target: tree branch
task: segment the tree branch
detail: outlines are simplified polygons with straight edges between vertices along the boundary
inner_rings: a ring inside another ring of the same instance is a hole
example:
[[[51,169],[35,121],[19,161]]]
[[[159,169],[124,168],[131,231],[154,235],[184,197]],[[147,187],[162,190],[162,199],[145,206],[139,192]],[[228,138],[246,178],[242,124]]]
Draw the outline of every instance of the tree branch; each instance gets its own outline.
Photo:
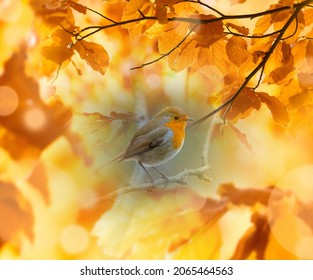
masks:
[[[169,183],[186,184],[185,179],[191,176],[193,176],[197,177],[202,180],[211,181],[211,179],[205,175],[205,172],[210,169],[210,165],[205,165],[195,169],[187,169],[180,173],[174,176],[168,177],[169,181]],[[103,196],[96,198],[97,201],[102,200],[111,200],[120,195],[143,190],[147,191],[151,191],[152,190],[150,181],[149,183],[145,183],[137,185],[133,185],[125,186],[121,188],[107,194]],[[154,181],[156,186],[161,185],[165,183],[165,180],[162,178]]]
[[[280,41],[281,39],[282,41],[283,36],[290,25],[296,18],[301,9],[309,3],[313,1],[313,0],[308,0],[293,6],[297,7],[294,10],[294,11],[280,32],[270,48],[266,53],[262,60],[246,78],[239,88],[230,98],[217,108],[205,116],[201,118],[192,124],[191,126],[199,126],[201,123],[215,114],[219,112],[228,106],[229,106],[226,112],[228,112],[231,106],[235,99],[239,96],[242,91],[253,77],[258,73],[258,71],[265,67],[265,65]],[[226,117],[225,113],[223,117]]]
[[[171,22],[177,21],[178,22],[183,22],[197,24],[206,24],[225,20],[236,19],[251,19],[269,14],[277,13],[286,10],[293,8],[289,6],[285,6],[274,9],[267,10],[262,12],[246,14],[236,15],[225,15],[210,6],[205,4],[201,1],[190,1],[192,2],[196,2],[209,8],[218,13],[221,16],[219,17],[208,19],[204,19],[184,17],[176,17],[168,18],[168,21]],[[86,27],[79,31],[75,32],[69,32],[74,36],[76,40],[82,40],[102,30],[124,25],[131,23],[139,22],[145,20],[151,20],[156,21],[158,17],[154,16],[146,16],[141,12],[139,12],[141,17],[119,22],[116,22],[108,18],[106,18],[112,22],[112,24],[97,26],[90,26]],[[312,2],[308,0],[301,3],[297,3],[292,7],[298,10],[309,4],[303,4]],[[95,30],[85,35],[81,34],[91,29],[95,29]],[[98,14],[104,17],[106,17],[101,14]]]

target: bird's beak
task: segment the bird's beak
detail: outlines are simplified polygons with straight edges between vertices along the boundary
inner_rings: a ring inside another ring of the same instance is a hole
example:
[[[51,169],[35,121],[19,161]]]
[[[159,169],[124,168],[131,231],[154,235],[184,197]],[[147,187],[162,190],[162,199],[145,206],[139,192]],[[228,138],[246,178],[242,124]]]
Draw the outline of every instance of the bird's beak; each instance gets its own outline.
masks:
[[[187,116],[186,121],[194,121],[196,119],[189,117],[188,118]]]

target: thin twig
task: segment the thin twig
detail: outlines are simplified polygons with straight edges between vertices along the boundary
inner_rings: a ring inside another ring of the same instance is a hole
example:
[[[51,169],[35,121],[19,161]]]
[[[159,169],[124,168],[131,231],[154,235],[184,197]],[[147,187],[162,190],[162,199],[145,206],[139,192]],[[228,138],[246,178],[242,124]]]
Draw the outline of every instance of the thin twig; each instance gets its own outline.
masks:
[[[183,42],[187,39],[197,26],[196,24],[186,35],[176,46],[166,53],[162,55],[156,59],[153,60],[143,64],[140,66],[133,67],[129,70],[133,70],[142,68],[148,65],[150,65],[168,56],[175,50],[181,46]]]
[[[100,16],[101,17],[102,17],[107,20],[115,24],[116,22],[117,24],[117,22],[106,16],[95,10],[88,7],[86,7],[86,9]]]

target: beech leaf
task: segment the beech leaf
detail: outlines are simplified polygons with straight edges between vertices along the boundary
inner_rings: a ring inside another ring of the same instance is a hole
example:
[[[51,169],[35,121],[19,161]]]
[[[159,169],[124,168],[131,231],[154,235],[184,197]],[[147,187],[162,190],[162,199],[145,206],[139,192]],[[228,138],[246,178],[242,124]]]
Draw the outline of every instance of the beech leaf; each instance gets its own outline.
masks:
[[[81,58],[85,60],[90,67],[96,71],[97,71],[103,75],[104,75],[109,64],[109,56],[107,52],[101,45],[92,42],[82,41],[79,41],[74,44],[74,48],[79,54]]]

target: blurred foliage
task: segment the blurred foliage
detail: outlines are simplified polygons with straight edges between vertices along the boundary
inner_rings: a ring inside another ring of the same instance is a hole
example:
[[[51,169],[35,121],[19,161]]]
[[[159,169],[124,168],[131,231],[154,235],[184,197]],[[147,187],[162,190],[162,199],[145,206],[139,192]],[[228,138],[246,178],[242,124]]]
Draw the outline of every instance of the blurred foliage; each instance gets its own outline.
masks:
[[[311,175],[313,171],[312,118],[313,14],[312,1],[252,1],[211,1],[209,6],[206,1],[141,0],[117,1],[16,0],[0,4],[1,40],[0,70],[0,259],[247,259],[313,259],[312,189]],[[129,181],[141,182],[146,180],[126,163],[104,166],[108,161],[122,151],[138,125],[170,103],[186,108],[190,116],[200,117],[217,108],[213,121],[187,131],[185,147],[177,157],[163,167],[170,176],[188,168],[196,168],[206,156],[211,167],[212,182],[187,178],[188,185],[173,184],[166,188],[149,192],[142,190],[127,193],[117,192]]]

